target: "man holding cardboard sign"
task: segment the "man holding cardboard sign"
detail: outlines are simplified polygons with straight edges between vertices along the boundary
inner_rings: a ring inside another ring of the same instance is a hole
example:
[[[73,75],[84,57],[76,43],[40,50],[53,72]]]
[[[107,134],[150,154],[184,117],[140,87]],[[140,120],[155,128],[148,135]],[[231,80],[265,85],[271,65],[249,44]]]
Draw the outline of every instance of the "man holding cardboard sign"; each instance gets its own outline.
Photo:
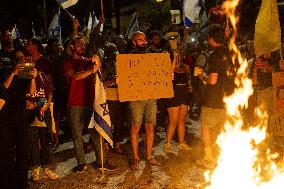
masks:
[[[172,85],[170,77],[170,60],[169,55],[165,53],[161,54],[145,54],[146,44],[147,43],[145,34],[142,32],[135,32],[132,37],[132,41],[134,48],[130,55],[117,55],[117,72],[119,79],[118,89],[120,101],[130,101],[129,106],[130,106],[132,127],[131,128],[131,141],[134,159],[134,160],[130,167],[135,170],[139,169],[138,139],[138,137],[144,114],[145,119],[147,155],[147,162],[151,165],[158,166],[161,164],[152,157],[152,150],[154,134],[154,126],[156,123],[156,116],[157,110],[156,99],[161,98],[169,98],[173,96]]]

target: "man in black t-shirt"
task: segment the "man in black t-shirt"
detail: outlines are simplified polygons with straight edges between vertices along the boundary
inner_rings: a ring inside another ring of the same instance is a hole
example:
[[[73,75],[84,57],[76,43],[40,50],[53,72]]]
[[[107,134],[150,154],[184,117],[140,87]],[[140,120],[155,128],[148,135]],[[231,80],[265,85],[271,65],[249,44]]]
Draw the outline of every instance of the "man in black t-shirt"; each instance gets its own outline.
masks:
[[[225,95],[227,95],[233,91],[233,86],[234,76],[227,76],[227,71],[233,71],[232,66],[230,55],[228,50],[223,46],[224,40],[224,30],[220,28],[214,28],[210,30],[208,40],[208,44],[214,48],[214,50],[208,59],[208,63],[209,69],[208,73],[209,77],[203,82],[206,82],[206,98],[204,101],[200,117],[200,121],[202,132],[202,138],[204,145],[204,150],[205,152],[203,160],[198,163],[208,168],[215,166],[214,160],[212,144],[214,144],[216,136],[213,136],[213,131],[217,131],[224,125],[226,116],[225,105],[223,99]],[[201,79],[205,79],[201,77]]]

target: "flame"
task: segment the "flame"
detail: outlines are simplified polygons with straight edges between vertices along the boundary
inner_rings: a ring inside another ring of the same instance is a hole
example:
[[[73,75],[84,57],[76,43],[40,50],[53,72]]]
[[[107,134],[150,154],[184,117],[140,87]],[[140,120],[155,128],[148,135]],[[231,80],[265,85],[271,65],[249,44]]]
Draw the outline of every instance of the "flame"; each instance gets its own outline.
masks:
[[[237,87],[232,95],[224,98],[226,104],[227,120],[224,126],[224,131],[217,137],[217,143],[220,149],[220,154],[217,161],[217,168],[211,172],[209,171],[205,172],[205,177],[207,184],[206,189],[271,189],[284,188],[284,180],[283,167],[273,161],[278,157],[278,154],[272,154],[268,148],[265,152],[264,159],[260,158],[263,142],[266,138],[266,130],[268,119],[268,114],[259,106],[255,111],[257,121],[256,125],[248,127],[249,129],[243,129],[244,124],[241,111],[248,107],[248,98],[253,94],[252,81],[248,78],[246,70],[248,65],[247,61],[242,57],[235,42],[237,34],[237,24],[239,19],[235,13],[240,0],[228,0],[223,3],[223,9],[227,16],[233,30],[233,32],[229,42],[229,48],[232,53],[232,60],[237,70],[236,72],[235,83]]]

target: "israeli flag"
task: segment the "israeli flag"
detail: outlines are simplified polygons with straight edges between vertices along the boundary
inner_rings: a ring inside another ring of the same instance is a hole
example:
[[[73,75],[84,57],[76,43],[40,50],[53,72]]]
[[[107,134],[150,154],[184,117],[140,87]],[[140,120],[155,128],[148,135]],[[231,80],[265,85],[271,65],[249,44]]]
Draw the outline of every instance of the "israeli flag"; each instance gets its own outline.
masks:
[[[138,15],[137,17],[137,12],[135,12],[132,17],[130,24],[125,36],[126,36],[127,39],[131,39],[133,34],[137,31],[139,30],[138,19],[137,20]]]
[[[95,12],[93,12],[92,15],[92,29],[94,29],[97,25],[99,22],[99,21],[96,16]]]
[[[96,74],[95,83],[95,92],[94,111],[89,125],[88,128],[95,128],[105,140],[109,142],[109,143],[113,148],[113,142],[112,127],[110,119],[109,110],[108,105],[106,101],[106,95],[104,87],[102,82],[99,76],[100,73]]]
[[[184,24],[187,27],[193,26],[191,25],[195,23],[200,23],[199,16],[199,15],[201,8],[200,4],[200,0],[184,0],[183,2],[183,6]]]
[[[60,9],[54,16],[52,21],[48,28],[47,35],[48,38],[57,38],[61,44],[61,29],[59,15],[60,17]]]
[[[63,9],[65,9],[74,5],[79,1],[77,0],[57,0],[58,2],[59,3],[60,3]]]
[[[20,38],[20,34],[17,28],[16,23],[15,25],[11,32],[12,38],[13,39],[15,39]]]

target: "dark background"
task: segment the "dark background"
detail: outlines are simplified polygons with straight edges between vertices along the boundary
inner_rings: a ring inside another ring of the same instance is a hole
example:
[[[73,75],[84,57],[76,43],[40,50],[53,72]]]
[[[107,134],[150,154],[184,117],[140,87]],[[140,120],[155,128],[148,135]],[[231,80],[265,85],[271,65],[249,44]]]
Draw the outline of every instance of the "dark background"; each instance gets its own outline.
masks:
[[[33,21],[34,29],[37,35],[42,35],[45,29],[50,23],[54,15],[58,9],[58,3],[54,0],[1,0],[0,7],[0,29],[7,28],[12,28],[15,23],[22,37],[28,37],[32,36],[32,23]],[[121,12],[121,9],[136,4],[136,9],[140,9],[140,5],[145,5],[147,2],[151,7],[143,11],[150,11],[147,18],[158,30],[162,23],[156,20],[164,20],[165,15],[157,16],[157,11],[163,5],[159,5],[153,0],[103,0],[104,4],[104,12],[107,22],[106,24],[111,25],[111,18],[116,16],[118,20],[121,14],[129,14],[130,18],[133,11],[131,8],[129,12]],[[240,23],[241,31],[248,31],[253,32],[256,18],[261,4],[261,0],[241,0],[240,12],[241,18]],[[95,11],[98,18],[101,12],[100,0],[79,0],[77,4],[67,9],[79,19],[80,24],[83,26],[87,23],[90,11]],[[72,27],[72,19],[66,14],[64,10],[61,10],[61,18],[62,35],[66,36],[70,34]],[[171,10],[179,8],[179,0],[164,0],[164,2],[170,1]],[[280,21],[283,29],[284,21],[284,5],[279,6]],[[216,0],[208,0],[208,4],[214,6]],[[119,27],[115,32],[120,33]],[[284,0],[278,0],[279,3],[284,1]]]

